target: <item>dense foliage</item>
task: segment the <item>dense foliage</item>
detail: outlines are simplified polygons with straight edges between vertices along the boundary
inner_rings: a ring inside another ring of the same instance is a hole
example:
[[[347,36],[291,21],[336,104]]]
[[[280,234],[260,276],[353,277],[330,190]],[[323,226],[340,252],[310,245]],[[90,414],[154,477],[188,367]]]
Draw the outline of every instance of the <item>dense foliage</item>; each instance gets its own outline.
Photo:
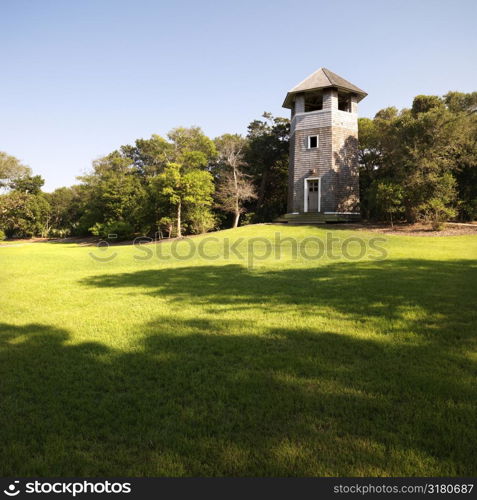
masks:
[[[94,161],[91,172],[79,178],[80,184],[57,189],[52,193],[42,193],[43,179],[15,158],[0,151],[0,230],[8,237],[92,235],[103,237],[114,234],[123,239],[139,235],[178,236],[254,222],[267,222],[286,212],[287,173],[290,121],[264,112],[262,118],[251,122],[246,136],[226,134],[211,141],[198,127],[172,129],[165,138],[154,134],[150,139],[137,139],[133,145],[125,145]],[[419,95],[415,98],[410,109],[387,108],[378,112],[373,119],[359,119],[359,143],[361,208],[364,219],[395,221],[426,221],[438,229],[448,219],[471,220],[477,219],[477,93],[450,92],[443,97]]]
[[[382,219],[400,218],[409,222],[423,220],[432,223],[437,229],[443,221],[457,216],[463,220],[474,220],[477,215],[477,92],[470,94],[450,92],[443,97],[419,95],[415,98],[411,109],[398,110],[392,107],[379,111],[373,120],[365,118],[359,119],[359,130],[361,201],[362,213],[365,218]]]

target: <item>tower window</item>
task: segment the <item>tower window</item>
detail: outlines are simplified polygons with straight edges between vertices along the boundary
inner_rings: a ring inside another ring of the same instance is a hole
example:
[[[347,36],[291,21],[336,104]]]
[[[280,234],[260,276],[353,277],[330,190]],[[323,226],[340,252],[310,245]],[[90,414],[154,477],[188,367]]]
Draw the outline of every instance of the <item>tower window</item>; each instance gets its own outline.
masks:
[[[338,93],[338,109],[342,111],[351,112],[351,98],[349,94],[346,94]]]
[[[307,147],[309,149],[319,148],[318,147],[319,141],[319,139],[318,135],[314,135],[312,136],[308,136]]]
[[[322,92],[317,92],[319,93],[315,93],[305,94],[305,101],[304,110],[305,112],[309,112],[318,111],[323,109],[323,97]]]

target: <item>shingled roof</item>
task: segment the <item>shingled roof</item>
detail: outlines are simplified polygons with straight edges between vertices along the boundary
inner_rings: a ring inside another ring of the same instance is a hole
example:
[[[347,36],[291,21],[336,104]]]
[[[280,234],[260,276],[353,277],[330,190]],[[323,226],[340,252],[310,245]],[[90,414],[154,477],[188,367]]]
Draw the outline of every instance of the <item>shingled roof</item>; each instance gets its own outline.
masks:
[[[320,68],[304,80],[294,87],[288,92],[282,107],[291,108],[293,103],[293,96],[298,93],[306,92],[319,89],[333,87],[342,90],[346,90],[355,93],[358,97],[358,102],[368,94],[340,76],[325,68]]]

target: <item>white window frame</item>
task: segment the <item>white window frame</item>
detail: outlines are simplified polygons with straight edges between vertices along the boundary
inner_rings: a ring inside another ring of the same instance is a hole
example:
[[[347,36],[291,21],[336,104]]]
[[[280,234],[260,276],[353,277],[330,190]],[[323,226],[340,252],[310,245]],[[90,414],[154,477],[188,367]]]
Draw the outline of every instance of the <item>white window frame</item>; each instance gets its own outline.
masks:
[[[307,149],[318,149],[319,147],[319,135],[315,134],[316,135],[311,135],[307,136]],[[310,140],[312,137],[316,137],[317,143],[316,147],[311,147],[310,144]]]
[[[308,177],[304,179],[304,212],[308,214],[308,181],[313,180],[318,180],[318,209],[317,213],[321,212],[321,177]],[[311,212],[314,213],[316,212]]]

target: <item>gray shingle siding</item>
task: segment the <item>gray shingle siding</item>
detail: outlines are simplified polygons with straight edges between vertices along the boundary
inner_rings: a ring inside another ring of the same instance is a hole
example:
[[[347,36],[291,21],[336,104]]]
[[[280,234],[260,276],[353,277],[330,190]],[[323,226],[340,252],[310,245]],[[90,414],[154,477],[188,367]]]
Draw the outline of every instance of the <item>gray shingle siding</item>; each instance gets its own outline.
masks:
[[[290,145],[288,213],[304,212],[305,178],[316,177],[321,178],[321,212],[359,212],[358,136],[357,117],[357,96],[351,95],[351,112],[342,111],[338,109],[337,89],[323,89],[323,110],[307,113],[303,112],[303,98],[298,93],[297,108],[292,111]],[[315,149],[307,149],[309,135],[317,135],[319,139],[319,147]]]
[[[311,177],[321,177],[321,212],[358,211],[357,205],[359,196],[359,183],[357,157],[357,131],[335,126],[327,126],[302,129],[293,131],[290,140],[290,158],[288,212],[302,212],[304,208],[304,179]],[[307,149],[307,141],[309,135],[317,135],[319,139],[319,147],[315,149]],[[316,169],[316,173],[311,172]]]

